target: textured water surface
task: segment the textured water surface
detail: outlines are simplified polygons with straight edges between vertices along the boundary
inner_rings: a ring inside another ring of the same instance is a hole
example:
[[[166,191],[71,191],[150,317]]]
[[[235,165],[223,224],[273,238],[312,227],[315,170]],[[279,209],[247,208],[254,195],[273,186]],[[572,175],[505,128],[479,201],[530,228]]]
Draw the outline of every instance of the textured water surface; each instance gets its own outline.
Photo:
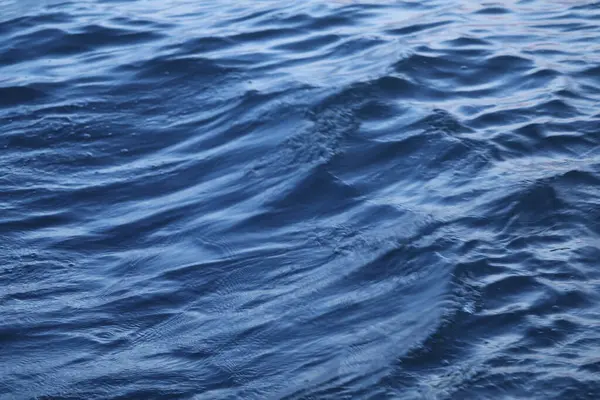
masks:
[[[40,1],[0,0],[0,399],[599,399],[600,391],[600,2],[579,0],[432,1],[118,0]]]

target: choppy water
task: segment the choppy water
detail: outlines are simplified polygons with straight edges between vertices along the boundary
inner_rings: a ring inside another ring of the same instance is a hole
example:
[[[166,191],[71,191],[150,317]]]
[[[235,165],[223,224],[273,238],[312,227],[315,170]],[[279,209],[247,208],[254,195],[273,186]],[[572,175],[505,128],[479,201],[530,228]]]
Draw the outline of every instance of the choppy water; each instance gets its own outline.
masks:
[[[600,389],[600,3],[582,0],[480,1],[183,1],[44,1],[0,0],[0,398],[14,399],[599,399]]]

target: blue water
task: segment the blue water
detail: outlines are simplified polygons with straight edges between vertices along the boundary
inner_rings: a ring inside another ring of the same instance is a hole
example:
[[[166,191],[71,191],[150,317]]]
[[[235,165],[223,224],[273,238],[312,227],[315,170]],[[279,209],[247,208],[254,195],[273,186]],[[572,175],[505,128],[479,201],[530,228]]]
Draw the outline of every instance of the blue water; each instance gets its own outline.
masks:
[[[429,1],[275,0],[82,0],[76,1],[0,0],[0,399],[600,399],[600,3],[582,0]]]

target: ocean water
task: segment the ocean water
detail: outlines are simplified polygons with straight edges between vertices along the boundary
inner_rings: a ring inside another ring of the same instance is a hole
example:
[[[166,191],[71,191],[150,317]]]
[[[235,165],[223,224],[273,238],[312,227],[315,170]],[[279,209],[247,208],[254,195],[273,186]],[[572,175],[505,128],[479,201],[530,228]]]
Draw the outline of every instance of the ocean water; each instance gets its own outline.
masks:
[[[241,0],[0,0],[0,399],[600,399],[600,2],[580,0],[464,1]]]

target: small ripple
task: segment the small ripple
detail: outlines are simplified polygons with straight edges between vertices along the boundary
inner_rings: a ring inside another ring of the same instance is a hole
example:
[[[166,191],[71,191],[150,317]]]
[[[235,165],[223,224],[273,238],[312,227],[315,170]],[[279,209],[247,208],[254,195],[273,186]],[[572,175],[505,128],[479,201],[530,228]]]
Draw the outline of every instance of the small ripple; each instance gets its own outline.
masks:
[[[475,12],[478,14],[496,15],[507,14],[511,13],[512,12],[508,9],[503,7],[496,7],[493,6],[489,7],[485,7]]]
[[[54,56],[70,56],[98,50],[107,47],[115,47],[130,46],[159,39],[163,37],[160,33],[150,30],[142,31],[113,28],[100,25],[89,25],[76,31],[69,31],[58,28],[46,28],[15,37],[12,46],[0,53],[0,60],[5,64],[14,64],[29,61],[37,54],[43,54],[47,57]]]
[[[396,36],[400,36],[411,35],[434,29],[439,28],[452,23],[452,21],[439,21],[433,23],[415,24],[407,26],[400,28],[390,29],[385,33]]]
[[[487,4],[420,2],[311,1],[297,4],[209,2],[126,1],[32,4],[29,15],[0,20],[0,123],[1,171],[0,284],[2,396],[41,398],[518,398],[596,398],[598,361],[593,355],[597,334],[599,205],[598,79],[595,4],[539,4],[535,1]]]

